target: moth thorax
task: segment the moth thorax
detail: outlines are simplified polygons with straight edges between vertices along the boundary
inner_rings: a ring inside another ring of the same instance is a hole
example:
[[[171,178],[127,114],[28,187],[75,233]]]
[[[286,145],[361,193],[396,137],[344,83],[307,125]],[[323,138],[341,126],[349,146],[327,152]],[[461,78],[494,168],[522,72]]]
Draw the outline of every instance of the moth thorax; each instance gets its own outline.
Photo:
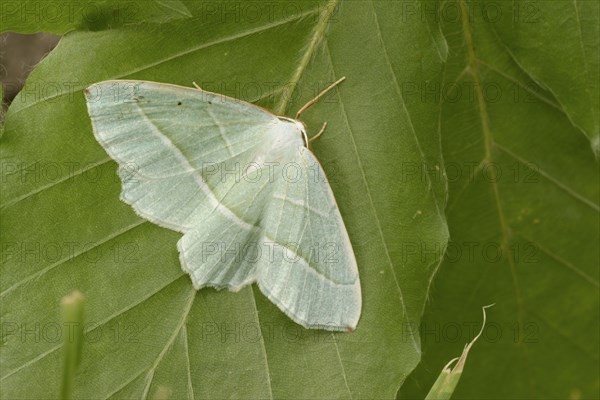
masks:
[[[304,135],[306,135],[306,129],[307,129],[305,124],[301,121],[297,120],[293,120],[294,123],[300,132]]]
[[[302,137],[305,141],[307,146],[308,144],[308,139],[307,130],[306,126],[302,121],[286,117],[281,116],[277,117],[281,120],[289,122],[293,124],[300,133]]]

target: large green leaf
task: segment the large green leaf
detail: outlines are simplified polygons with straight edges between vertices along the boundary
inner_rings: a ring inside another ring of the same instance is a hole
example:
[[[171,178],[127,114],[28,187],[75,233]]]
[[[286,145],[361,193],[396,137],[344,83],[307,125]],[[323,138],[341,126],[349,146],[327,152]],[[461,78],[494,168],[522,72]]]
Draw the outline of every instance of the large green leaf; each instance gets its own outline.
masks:
[[[599,85],[600,67],[599,2],[583,0],[566,2],[554,1],[541,4],[533,3],[507,3],[502,8],[502,13],[495,17],[492,26],[513,59],[537,84],[554,94],[563,111],[577,128],[581,130],[590,140],[594,152],[600,157],[600,106]]]
[[[277,2],[257,13],[240,2],[223,4],[188,1],[186,7],[194,17],[160,24],[142,23],[109,30],[68,32],[50,55],[33,71],[24,89],[8,110],[0,154],[3,165],[1,203],[3,260],[1,285],[3,330],[1,395],[5,398],[45,398],[58,396],[61,349],[58,300],[76,287],[85,294],[88,326],[75,392],[77,398],[142,397],[202,398],[207,397],[279,398],[392,397],[420,358],[420,338],[410,327],[418,326],[432,277],[447,243],[447,230],[444,215],[446,186],[442,171],[439,131],[439,102],[407,102],[403,97],[402,82],[439,82],[448,47],[432,16],[399,24],[406,4],[417,10],[422,6],[415,2],[331,2]],[[248,100],[290,115],[329,83],[344,74],[349,79],[304,115],[313,133],[324,120],[330,123],[326,134],[314,143],[314,150],[328,174],[357,256],[363,292],[363,313],[356,332],[340,334],[304,330],[294,324],[252,286],[235,293],[206,289],[196,292],[180,268],[175,244],[180,235],[140,220],[119,198],[120,184],[115,175],[115,165],[94,140],[81,89],[96,81],[119,78],[144,79],[191,86],[193,80],[204,88]],[[416,243],[437,250],[424,257],[407,249]],[[429,174],[414,173],[414,168],[424,166]]]
[[[580,28],[573,15],[573,9],[596,9],[579,18],[595,19],[596,28],[590,39],[598,53],[598,2],[516,2],[446,2],[444,15],[453,15],[451,9],[458,10],[459,19],[447,18],[443,23],[450,50],[445,76],[449,89],[442,107],[442,142],[450,189],[447,213],[451,236],[447,254],[441,266],[421,328],[424,351],[423,362],[402,388],[400,398],[423,398],[436,377],[435,373],[475,334],[480,304],[497,303],[489,313],[488,327],[477,346],[471,353],[454,398],[538,398],[559,399],[599,398],[599,253],[599,187],[598,164],[581,129],[593,140],[598,134],[591,115],[598,111],[598,74],[582,76]],[[482,6],[500,7],[502,16],[514,16],[512,24],[484,18]],[[552,33],[555,28],[566,34],[560,39]],[[521,6],[521,14],[512,14],[515,6]],[[573,75],[558,80],[558,73]]]

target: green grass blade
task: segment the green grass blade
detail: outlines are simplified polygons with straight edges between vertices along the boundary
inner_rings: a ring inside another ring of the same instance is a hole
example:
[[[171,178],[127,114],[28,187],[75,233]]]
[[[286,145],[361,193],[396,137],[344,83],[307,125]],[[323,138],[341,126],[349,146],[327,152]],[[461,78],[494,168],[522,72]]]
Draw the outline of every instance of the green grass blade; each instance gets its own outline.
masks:
[[[64,297],[61,302],[63,317],[63,325],[66,329],[64,336],[64,345],[63,349],[64,359],[64,363],[62,379],[61,394],[61,399],[72,399],[75,376],[81,359],[83,340],[84,299],[83,294],[77,290],[72,293]]]
[[[452,360],[445,366],[432,387],[425,400],[446,400],[450,399],[461,377],[468,354],[472,346],[479,338],[482,334],[486,323],[486,309],[492,306],[494,304],[482,307],[483,315],[483,323],[480,331],[472,341],[466,345],[460,357],[458,357]],[[451,366],[455,362],[457,363],[452,369]]]

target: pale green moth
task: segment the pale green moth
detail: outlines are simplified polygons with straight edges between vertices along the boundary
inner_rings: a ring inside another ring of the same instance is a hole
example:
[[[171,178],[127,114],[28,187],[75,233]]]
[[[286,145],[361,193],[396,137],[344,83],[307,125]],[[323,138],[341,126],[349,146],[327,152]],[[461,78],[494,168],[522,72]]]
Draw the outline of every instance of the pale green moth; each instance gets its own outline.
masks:
[[[333,194],[320,165],[309,149],[306,127],[298,118],[300,113],[340,82],[342,78],[301,109],[295,119],[279,116],[252,104],[200,89],[153,82],[116,80],[97,83],[84,90],[95,138],[119,165],[118,173],[122,181],[121,200],[130,205],[143,218],[161,226],[184,233],[177,245],[183,270],[189,274],[196,290],[207,286],[235,291],[255,282],[263,293],[289,317],[302,326],[337,331],[355,330],[361,311],[361,290],[355,256]]]

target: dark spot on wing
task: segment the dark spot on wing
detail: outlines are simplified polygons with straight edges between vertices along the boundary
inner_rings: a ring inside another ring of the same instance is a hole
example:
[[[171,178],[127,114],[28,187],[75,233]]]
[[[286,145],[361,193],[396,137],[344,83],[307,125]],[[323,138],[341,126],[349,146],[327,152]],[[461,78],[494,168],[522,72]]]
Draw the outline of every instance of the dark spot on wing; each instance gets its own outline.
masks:
[[[178,106],[182,105],[182,103],[183,102],[179,101],[177,103]]]
[[[207,102],[209,103],[207,104],[212,105],[212,102],[210,101]]]

